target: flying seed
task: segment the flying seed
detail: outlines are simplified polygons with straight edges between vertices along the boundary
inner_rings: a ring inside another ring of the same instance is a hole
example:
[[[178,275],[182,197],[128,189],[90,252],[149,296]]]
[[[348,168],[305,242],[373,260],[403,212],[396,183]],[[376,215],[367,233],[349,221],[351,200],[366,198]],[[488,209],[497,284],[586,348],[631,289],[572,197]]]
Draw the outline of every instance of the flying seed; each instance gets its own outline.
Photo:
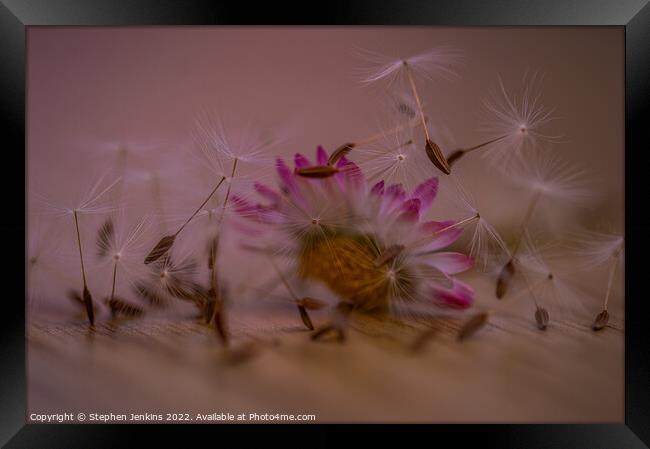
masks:
[[[535,318],[537,325],[537,326],[540,330],[544,330],[547,328],[549,320],[549,314],[547,310],[541,307],[538,307],[535,313]]]
[[[450,167],[441,150],[437,144],[430,139],[427,139],[425,147],[426,153],[431,162],[436,166],[439,170],[448,175],[451,174]]]
[[[607,310],[602,310],[596,317],[593,324],[592,328],[594,331],[598,331],[603,329],[608,324],[609,320],[609,314]]]
[[[144,263],[149,264],[159,259],[166,254],[167,254],[173,245],[176,237],[176,235],[169,235],[162,238],[145,258]]]
[[[307,167],[295,170],[295,173],[300,176],[308,178],[326,178],[330,177],[339,172],[338,168],[327,165],[323,166]]]
[[[509,286],[511,280],[515,272],[515,268],[514,264],[511,259],[503,268],[499,276],[497,281],[496,292],[496,296],[499,300],[505,295]]]
[[[487,323],[489,315],[486,311],[473,316],[467,320],[461,328],[457,336],[458,341],[461,341],[472,335],[480,329]]]

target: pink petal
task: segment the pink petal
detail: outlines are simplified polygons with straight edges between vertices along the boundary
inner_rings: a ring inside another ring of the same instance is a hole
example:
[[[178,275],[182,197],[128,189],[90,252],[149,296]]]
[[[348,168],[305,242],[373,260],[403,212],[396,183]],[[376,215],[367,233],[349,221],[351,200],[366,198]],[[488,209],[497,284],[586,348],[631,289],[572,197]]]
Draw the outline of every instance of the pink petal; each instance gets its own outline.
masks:
[[[243,216],[249,217],[255,214],[256,208],[253,204],[237,195],[231,195],[230,201],[234,206],[235,212]]]
[[[292,192],[296,192],[297,186],[294,178],[292,173],[282,159],[276,159],[276,169],[280,179],[281,186],[287,193]]]
[[[409,199],[402,204],[401,209],[403,211],[412,211],[417,212],[419,213],[421,205],[421,203],[419,199]]]
[[[420,226],[420,230],[426,235],[431,235],[431,240],[420,248],[424,251],[433,251],[444,248],[452,244],[459,238],[463,231],[461,228],[452,228],[435,235],[433,234],[454,224],[456,222],[452,220],[448,221],[444,221],[440,222],[436,221],[429,221],[424,223]]]
[[[326,165],[329,157],[326,151],[322,146],[318,146],[316,154],[317,162],[318,165]]]
[[[466,308],[472,305],[474,294],[472,287],[455,279],[453,281],[454,285],[449,289],[438,287],[434,287],[433,294],[434,299],[446,306],[456,308]]]
[[[404,202],[401,207],[401,213],[397,218],[402,221],[417,222],[419,219],[420,203],[420,199],[411,199]]]
[[[392,184],[387,187],[384,192],[383,199],[381,207],[381,215],[387,218],[391,216],[402,204],[406,197],[406,193],[403,188],[401,184]]]
[[[418,198],[421,202],[421,209],[423,213],[427,211],[430,207],[437,194],[438,190],[439,182],[437,177],[433,177],[418,185],[411,197],[412,198]]]
[[[279,223],[283,222],[284,218],[279,212],[261,205],[254,205],[247,200],[237,195],[232,195],[229,201],[233,204],[235,212],[245,218],[265,222]]]
[[[373,186],[371,190],[371,194],[381,196],[385,195],[384,194],[384,184],[385,186],[384,180],[381,180]]]
[[[472,258],[463,254],[454,252],[441,252],[430,255],[426,260],[426,264],[433,266],[446,274],[451,275],[465,271],[472,267],[474,262]]]
[[[389,186],[388,187],[385,192],[385,196],[386,196],[392,199],[403,199],[406,197],[406,193],[403,188],[401,184],[393,184]]]
[[[262,196],[271,202],[272,207],[276,207],[279,203],[281,198],[280,195],[270,188],[258,182],[255,182],[254,187],[257,192]]]
[[[342,186],[344,189],[348,187],[358,190],[365,184],[365,179],[359,167],[351,161],[343,157],[337,163],[337,167],[340,172],[336,175],[339,180],[343,181],[344,186]]]
[[[294,160],[295,168],[303,168],[311,166],[311,164],[309,160],[303,155],[299,153],[295,153]]]

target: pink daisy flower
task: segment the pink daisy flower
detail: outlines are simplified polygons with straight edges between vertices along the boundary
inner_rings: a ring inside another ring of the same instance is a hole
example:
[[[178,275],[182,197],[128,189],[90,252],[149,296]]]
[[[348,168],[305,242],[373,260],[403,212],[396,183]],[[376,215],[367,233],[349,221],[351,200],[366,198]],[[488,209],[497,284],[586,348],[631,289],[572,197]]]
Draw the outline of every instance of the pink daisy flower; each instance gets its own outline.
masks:
[[[333,175],[316,179],[301,176],[296,171],[311,167],[327,167],[329,155],[319,146],[314,166],[304,155],[296,154],[292,171],[281,158],[275,162],[279,180],[279,191],[258,183],[254,187],[262,200],[258,204],[236,195],[231,199],[236,213],[245,218],[239,228],[247,236],[246,245],[251,246],[251,241],[271,254],[289,256],[300,279],[324,284],[343,301],[363,311],[393,311],[397,307],[434,305],[464,309],[472,304],[474,293],[470,286],[456,279],[454,275],[471,268],[473,259],[461,253],[442,251],[458,239],[462,231],[451,221],[426,221],[424,217],[435,199],[438,189],[438,179],[434,177],[423,182],[411,192],[405,191],[401,184],[385,185],[384,180],[370,186],[358,166],[343,156],[329,167]]]

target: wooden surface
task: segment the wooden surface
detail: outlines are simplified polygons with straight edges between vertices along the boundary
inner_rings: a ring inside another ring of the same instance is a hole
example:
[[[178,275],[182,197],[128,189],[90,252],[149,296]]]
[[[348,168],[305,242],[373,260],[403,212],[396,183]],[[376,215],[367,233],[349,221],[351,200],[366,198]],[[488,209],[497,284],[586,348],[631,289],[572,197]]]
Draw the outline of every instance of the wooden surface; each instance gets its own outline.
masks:
[[[141,413],[260,413],[315,414],[318,422],[622,422],[624,414],[624,371],[623,326],[614,313],[611,325],[597,334],[589,328],[589,321],[571,322],[552,318],[547,331],[536,330],[531,315],[502,306],[492,310],[488,324],[467,340],[458,343],[456,336],[461,320],[448,318],[434,321],[440,332],[419,352],[410,351],[410,344],[431,323],[378,319],[354,314],[348,338],[344,343],[311,341],[294,308],[232,314],[229,324],[233,339],[233,352],[221,349],[214,331],[188,318],[183,320],[157,319],[124,322],[116,326],[103,321],[91,333],[82,320],[33,320],[28,329],[28,407],[30,412]],[[326,313],[313,316],[317,325],[328,321]],[[477,301],[477,310],[486,310],[486,301]],[[531,309],[523,302],[521,310]]]

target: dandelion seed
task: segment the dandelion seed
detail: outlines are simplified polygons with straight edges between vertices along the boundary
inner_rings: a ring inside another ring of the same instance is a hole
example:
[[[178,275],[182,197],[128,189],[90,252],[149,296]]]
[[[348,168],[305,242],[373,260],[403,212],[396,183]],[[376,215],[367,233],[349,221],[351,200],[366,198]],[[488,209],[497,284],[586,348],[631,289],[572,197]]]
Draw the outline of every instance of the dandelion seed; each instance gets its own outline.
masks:
[[[75,209],[74,214],[74,222],[76,231],[81,267],[83,286],[83,299],[85,304],[87,316],[91,326],[94,325],[94,310],[92,298],[87,286],[86,275],[84,264],[82,246],[77,215],[77,211]]]
[[[358,56],[369,65],[364,69],[360,70],[360,74],[364,83],[368,84],[383,80],[393,83],[405,75],[404,70],[405,60],[415,75],[423,79],[432,81],[438,78],[450,80],[459,77],[454,68],[461,62],[460,53],[455,49],[449,46],[440,46],[407,58],[393,58],[374,52],[361,49],[357,51]]]
[[[97,254],[100,259],[109,259],[106,261],[112,265],[112,270],[111,291],[110,295],[106,300],[108,305],[112,304],[116,307],[111,306],[111,311],[114,319],[119,311],[119,302],[125,302],[121,300],[114,304],[117,280],[118,267],[121,267],[124,274],[138,270],[140,266],[136,261],[141,257],[143,246],[141,242],[150,226],[150,221],[148,217],[142,219],[129,229],[125,225],[125,219],[124,210],[119,216],[119,221],[117,227],[114,223],[113,218],[108,218],[102,225],[98,231],[96,239]],[[127,280],[131,280],[131,275]]]
[[[435,75],[440,74],[449,76],[454,74],[451,66],[458,61],[457,52],[447,47],[440,47],[409,58],[381,62],[381,58],[375,55],[370,58],[380,63],[373,73],[364,79],[367,84],[384,79],[392,80],[404,76],[413,96],[425,137],[425,153],[436,168],[446,174],[450,174],[450,167],[438,145],[431,138],[427,126],[422,102],[416,86],[415,76],[420,75],[430,79]]]
[[[569,202],[581,200],[587,196],[588,192],[585,186],[584,172],[578,171],[567,165],[559,162],[557,158],[547,156],[532,158],[521,166],[521,170],[516,176],[521,182],[530,187],[533,193],[530,199],[521,224],[518,229],[518,233],[511,254],[511,258],[503,268],[502,274],[509,270],[507,266],[517,254],[534,213],[540,200],[545,197],[553,197]],[[499,299],[506,294],[507,285],[501,290],[497,289],[497,295]]]
[[[540,85],[543,77],[536,74],[530,75],[526,72],[522,80],[522,87],[520,91],[514,94],[509,94],[501,78],[497,89],[492,92],[482,103],[487,116],[483,121],[482,130],[494,136],[486,144],[479,147],[485,147],[482,153],[495,167],[505,172],[510,170],[512,162],[518,162],[535,152],[541,145],[559,142],[561,137],[545,133],[544,129],[551,121],[555,120],[554,109],[546,107],[541,101]]]
[[[282,272],[279,268],[275,263],[272,257],[268,257],[270,262],[272,267],[273,267],[282,283],[285,287],[296,304],[302,321],[305,326],[310,330],[315,330],[312,322],[307,311],[306,303],[314,303],[311,301],[305,301],[305,299],[299,299],[299,298]]]
[[[576,311],[584,315],[585,310],[581,303],[582,294],[573,287],[575,268],[560,266],[552,266],[552,259],[554,255],[551,251],[557,246],[548,244],[544,247],[540,244],[527,233],[523,252],[516,258],[516,262],[524,273],[527,284],[526,294],[530,297],[530,291],[535,292],[537,301],[544,302],[549,311],[561,319],[576,320]],[[556,260],[563,261],[567,255],[563,252],[555,254],[555,256],[562,256]]]
[[[112,206],[105,204],[108,194],[116,185],[119,181],[119,178],[110,183],[106,182],[106,173],[98,179],[85,193],[77,203],[72,207],[61,206],[39,195],[39,199],[44,202],[48,211],[54,213],[55,216],[64,217],[71,216],[76,236],[76,242],[78,247],[83,288],[82,289],[82,298],[86,304],[86,311],[88,320],[91,326],[94,325],[94,309],[92,296],[88,288],[79,223],[79,215],[99,214],[109,212],[113,210]]]
[[[464,229],[473,229],[469,243],[466,247],[468,254],[475,262],[475,267],[485,272],[491,265],[510,258],[510,252],[506,244],[495,228],[488,220],[485,214],[480,211],[476,200],[469,190],[461,184],[458,177],[450,178],[452,182],[444,185],[444,197],[451,201],[454,209],[458,209],[465,217],[457,221],[451,221],[445,226],[435,232],[439,234],[447,233],[452,234],[458,234]]]
[[[154,247],[149,253],[144,260],[145,265],[156,261],[167,254],[174,244],[176,238],[191,221],[202,209],[219,188],[225,179],[223,176],[221,179],[202,203],[196,210],[180,227],[174,234],[163,237]]]
[[[607,278],[607,286],[601,312],[596,317],[592,327],[594,331],[601,330],[607,325],[610,316],[608,310],[609,301],[611,294],[616,268],[623,262],[624,246],[624,240],[622,236],[611,232],[607,233],[590,231],[581,233],[576,239],[576,247],[573,251],[585,261],[580,268],[585,269],[593,269],[597,267],[609,264],[609,270]]]

